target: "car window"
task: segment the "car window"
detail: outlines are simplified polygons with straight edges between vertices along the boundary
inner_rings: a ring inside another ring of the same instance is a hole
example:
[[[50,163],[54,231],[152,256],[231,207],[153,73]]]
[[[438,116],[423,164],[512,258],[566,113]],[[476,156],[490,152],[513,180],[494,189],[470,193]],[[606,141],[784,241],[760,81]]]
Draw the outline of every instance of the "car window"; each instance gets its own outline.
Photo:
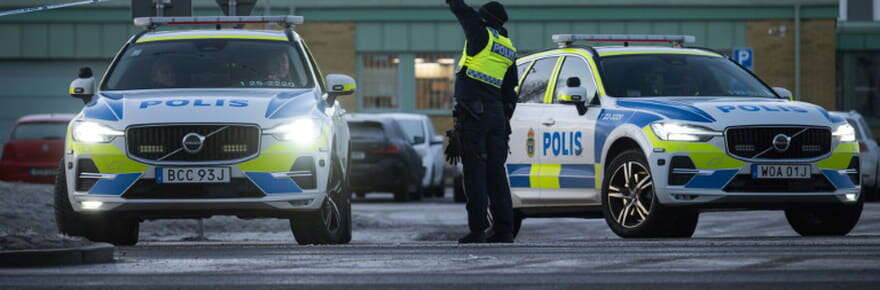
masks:
[[[620,97],[653,97],[662,96],[666,97],[685,96],[732,96],[777,98],[775,94],[750,73],[725,58],[699,55],[667,54],[640,54],[603,57],[601,61],[604,70],[603,81],[608,95]]]
[[[863,136],[862,135],[862,130],[858,127],[860,127],[855,120],[847,118],[847,122],[854,128],[855,128],[856,138],[858,140],[864,140]]]
[[[437,133],[432,121],[430,120],[426,120],[426,121],[428,132],[431,136],[437,135]]]
[[[517,66],[517,70],[519,78],[518,82],[523,80],[522,79],[526,76],[526,70],[532,62],[530,60],[529,62],[525,62]]]
[[[381,140],[385,138],[384,130],[381,123],[375,122],[350,122],[349,125],[350,131],[350,135],[352,139],[358,139]]]
[[[423,121],[417,120],[403,119],[405,120],[399,120],[399,123],[409,140],[412,142],[418,137],[421,137],[422,142],[418,144],[424,143],[426,139],[425,136],[425,129]]]
[[[137,43],[128,48],[111,69],[102,90],[158,89],[163,88],[305,88],[314,86],[314,82],[303,55],[297,47],[292,46],[289,42],[233,39],[199,39],[191,40],[160,41]]]
[[[872,133],[871,128],[867,123],[864,118],[859,118],[857,119],[859,123],[860,124],[861,124],[864,129],[866,135],[866,139],[876,140]]]
[[[46,140],[63,139],[66,135],[67,123],[57,122],[37,122],[33,123],[22,123],[16,126],[11,137],[12,140]]]
[[[537,60],[527,74],[520,88],[519,95],[519,103],[544,103],[544,95],[547,88],[550,77],[558,58],[556,57],[551,57]]]
[[[586,62],[582,58],[574,56],[566,56],[565,58],[556,83],[555,92],[553,95],[553,103],[558,103],[557,96],[562,88],[565,88],[567,80],[572,77],[578,77],[581,81],[581,87],[586,88],[590,91],[595,91],[595,85],[592,76],[592,72]],[[588,99],[594,96],[583,96]]]

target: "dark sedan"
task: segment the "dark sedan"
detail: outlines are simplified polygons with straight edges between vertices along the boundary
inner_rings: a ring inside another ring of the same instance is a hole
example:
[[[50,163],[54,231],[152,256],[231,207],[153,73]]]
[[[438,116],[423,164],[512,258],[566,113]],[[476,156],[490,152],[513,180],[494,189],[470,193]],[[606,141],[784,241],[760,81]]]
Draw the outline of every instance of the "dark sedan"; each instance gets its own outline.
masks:
[[[360,197],[370,192],[392,192],[396,201],[421,200],[421,185],[425,172],[420,156],[416,152],[400,125],[394,119],[377,115],[361,114],[349,115],[348,119],[351,135],[351,175],[350,182],[352,190]]]

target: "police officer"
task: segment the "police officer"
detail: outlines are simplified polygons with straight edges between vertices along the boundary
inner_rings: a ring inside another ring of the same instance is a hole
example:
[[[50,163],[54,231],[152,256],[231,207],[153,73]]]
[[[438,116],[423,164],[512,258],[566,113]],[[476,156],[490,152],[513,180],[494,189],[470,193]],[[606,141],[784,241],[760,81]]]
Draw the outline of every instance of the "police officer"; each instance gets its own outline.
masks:
[[[517,71],[515,65],[516,51],[503,24],[509,19],[502,4],[492,1],[482,6],[478,12],[460,0],[445,0],[465,31],[466,40],[456,76],[455,91],[456,108],[454,113],[456,118],[455,133],[459,139],[464,172],[464,184],[467,200],[468,221],[470,233],[458,241],[462,243],[513,243],[512,222],[513,217],[510,191],[504,167],[508,153],[509,124],[516,102]],[[492,236],[486,237],[486,231],[490,225],[487,210],[490,206],[494,223]]]

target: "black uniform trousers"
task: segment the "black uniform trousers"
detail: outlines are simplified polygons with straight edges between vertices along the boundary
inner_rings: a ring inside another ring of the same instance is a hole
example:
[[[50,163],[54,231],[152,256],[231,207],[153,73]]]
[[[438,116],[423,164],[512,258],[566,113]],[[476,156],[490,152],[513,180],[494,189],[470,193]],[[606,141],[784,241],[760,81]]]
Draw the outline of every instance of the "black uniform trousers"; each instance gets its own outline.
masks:
[[[493,229],[496,234],[511,234],[513,217],[511,195],[505,167],[505,163],[508,155],[508,143],[507,120],[500,102],[485,105],[485,110],[478,120],[467,114],[461,114],[458,120],[457,129],[460,133],[464,151],[462,158],[464,178],[464,187],[467,200],[468,223],[471,232],[476,233],[482,232],[489,228],[490,224],[487,213],[487,208],[491,208],[493,223]]]

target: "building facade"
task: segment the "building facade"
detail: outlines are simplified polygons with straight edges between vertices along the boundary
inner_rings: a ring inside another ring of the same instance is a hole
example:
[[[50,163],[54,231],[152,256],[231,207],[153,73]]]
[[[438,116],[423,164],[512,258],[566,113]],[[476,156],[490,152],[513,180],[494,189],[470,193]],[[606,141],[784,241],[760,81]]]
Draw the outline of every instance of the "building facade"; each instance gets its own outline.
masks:
[[[541,1],[505,0],[511,20],[508,26],[515,45],[524,53],[554,46],[550,35],[560,33],[631,34],[685,34],[697,36],[694,46],[710,48],[731,55],[735,52],[748,57],[754,71],[771,85],[788,88],[801,99],[832,109],[862,109],[876,91],[873,60],[880,57],[872,52],[880,47],[880,30],[873,27],[875,14],[870,21],[846,22],[842,10],[864,4],[856,0],[841,4],[836,0],[735,0],[715,1],[693,0],[547,0]],[[451,126],[453,75],[464,42],[461,29],[441,0],[260,0],[253,15],[303,15],[307,23],[295,28],[309,43],[324,73],[341,73],[355,76],[359,84],[358,96],[344,99],[343,103],[350,112],[412,112],[430,114],[439,130]],[[121,0],[95,5],[0,17],[0,35],[5,43],[0,46],[0,102],[0,138],[5,138],[12,120],[24,113],[76,112],[82,103],[66,95],[67,86],[81,66],[90,66],[100,74],[125,40],[140,29],[131,25],[128,0]],[[212,0],[193,0],[194,15],[219,15],[220,11]],[[7,0],[0,3],[0,10],[31,6],[35,1]],[[865,110],[880,123],[880,101],[877,112]],[[851,19],[866,19],[861,10]],[[471,0],[469,4],[478,5],[486,1]],[[37,3],[68,2],[52,0]],[[866,0],[876,6],[877,0]]]

